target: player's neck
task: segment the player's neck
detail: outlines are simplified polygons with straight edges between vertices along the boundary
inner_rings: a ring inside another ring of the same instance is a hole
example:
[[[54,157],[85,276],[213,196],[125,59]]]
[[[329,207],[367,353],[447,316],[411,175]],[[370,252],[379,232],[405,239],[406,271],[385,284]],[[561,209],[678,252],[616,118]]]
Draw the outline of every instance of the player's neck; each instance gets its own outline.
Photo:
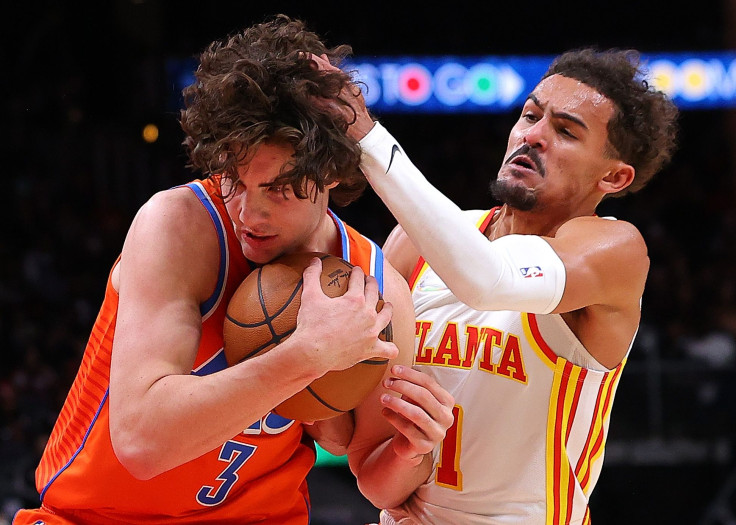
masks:
[[[535,211],[521,211],[504,204],[497,213],[484,232],[491,241],[509,234],[534,235],[553,237],[560,226],[572,218],[584,214],[554,213],[550,210],[543,212]]]
[[[329,214],[325,213],[311,238],[302,251],[311,251],[327,253],[338,257],[342,257],[342,242],[338,227],[333,219]]]

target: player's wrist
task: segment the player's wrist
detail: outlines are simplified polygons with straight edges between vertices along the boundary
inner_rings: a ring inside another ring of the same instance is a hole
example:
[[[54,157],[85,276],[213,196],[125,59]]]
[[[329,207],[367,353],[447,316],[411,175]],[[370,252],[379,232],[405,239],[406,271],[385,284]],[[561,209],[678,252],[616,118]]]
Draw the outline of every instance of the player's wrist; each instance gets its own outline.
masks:
[[[355,121],[348,126],[348,133],[353,139],[358,141],[359,143],[374,129],[377,122],[372,118],[367,110],[361,111],[356,110]]]
[[[399,145],[392,135],[378,121],[374,121],[370,129],[359,142],[362,152],[363,158],[361,163],[362,167],[367,168],[374,166],[380,167],[382,173],[386,173],[389,167],[388,163],[391,156],[391,151],[394,145]],[[372,170],[366,170],[366,176],[370,176]]]

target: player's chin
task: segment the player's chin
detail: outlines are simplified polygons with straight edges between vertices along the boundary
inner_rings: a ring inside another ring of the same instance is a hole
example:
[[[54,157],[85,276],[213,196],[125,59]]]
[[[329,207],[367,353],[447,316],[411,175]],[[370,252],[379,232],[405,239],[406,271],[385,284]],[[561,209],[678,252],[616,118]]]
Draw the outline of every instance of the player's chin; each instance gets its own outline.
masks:
[[[536,170],[513,164],[506,164],[499,170],[498,177],[499,181],[511,184],[535,179],[539,174]]]
[[[255,247],[249,244],[242,245],[244,256],[250,261],[257,264],[266,264],[285,254],[285,250],[278,247]]]

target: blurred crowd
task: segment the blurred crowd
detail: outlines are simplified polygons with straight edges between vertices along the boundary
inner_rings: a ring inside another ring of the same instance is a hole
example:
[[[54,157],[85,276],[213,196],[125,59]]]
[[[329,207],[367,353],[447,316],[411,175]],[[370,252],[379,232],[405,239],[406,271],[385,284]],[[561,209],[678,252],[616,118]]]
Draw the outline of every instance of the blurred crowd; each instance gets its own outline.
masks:
[[[36,464],[77,369],[104,290],[106,277],[118,254],[134,212],[153,193],[196,177],[186,169],[179,131],[159,63],[152,61],[119,62],[114,66],[129,76],[126,90],[112,90],[107,83],[122,80],[110,64],[102,64],[94,75],[75,57],[73,35],[62,41],[26,40],[38,47],[22,51],[37,58],[42,48],[55,47],[41,80],[21,84],[4,98],[6,169],[4,190],[0,194],[0,346],[3,364],[0,370],[0,524],[9,520],[17,507],[38,504],[33,478]],[[629,220],[640,228],[650,248],[651,269],[642,306],[642,326],[620,384],[609,443],[631,443],[648,441],[701,443],[718,445],[699,459],[704,465],[713,464],[725,475],[736,467],[736,431],[733,422],[736,400],[736,170],[732,152],[736,139],[734,111],[682,113],[680,147],[671,165],[638,195],[605,201],[599,213]],[[463,208],[484,208],[494,204],[485,188],[500,164],[514,115],[416,116],[378,115],[432,182]],[[381,243],[395,221],[370,191],[347,209],[335,209],[339,216]],[[140,131],[147,122],[157,123],[161,135],[156,143],[144,143]],[[29,78],[36,73],[21,55],[14,64]],[[676,466],[679,459],[674,451],[667,461]]]

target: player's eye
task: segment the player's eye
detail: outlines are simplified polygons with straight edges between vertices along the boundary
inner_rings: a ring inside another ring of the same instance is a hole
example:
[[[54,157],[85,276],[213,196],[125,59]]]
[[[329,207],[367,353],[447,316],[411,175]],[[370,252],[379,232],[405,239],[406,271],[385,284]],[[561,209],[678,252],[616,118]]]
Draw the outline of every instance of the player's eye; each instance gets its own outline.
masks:
[[[290,191],[290,186],[286,185],[271,185],[266,188],[267,193],[271,195],[283,198],[284,200],[288,199]]]

